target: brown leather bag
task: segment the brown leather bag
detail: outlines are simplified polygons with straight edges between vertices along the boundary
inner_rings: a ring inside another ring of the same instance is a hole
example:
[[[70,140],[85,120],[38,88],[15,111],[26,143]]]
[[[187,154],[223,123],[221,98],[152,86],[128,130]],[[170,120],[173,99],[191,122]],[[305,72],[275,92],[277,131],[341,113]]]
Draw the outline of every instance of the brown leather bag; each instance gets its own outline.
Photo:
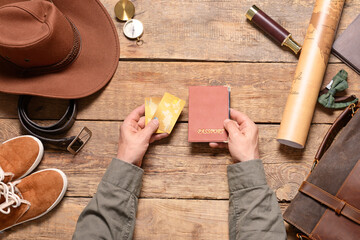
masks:
[[[338,117],[325,136],[315,157],[314,165],[312,170],[305,181],[301,185],[297,194],[285,212],[284,217],[285,221],[294,226],[308,236],[306,237],[297,236],[301,239],[324,240],[356,240],[360,239],[360,138],[360,113],[356,113],[360,106],[352,104]]]

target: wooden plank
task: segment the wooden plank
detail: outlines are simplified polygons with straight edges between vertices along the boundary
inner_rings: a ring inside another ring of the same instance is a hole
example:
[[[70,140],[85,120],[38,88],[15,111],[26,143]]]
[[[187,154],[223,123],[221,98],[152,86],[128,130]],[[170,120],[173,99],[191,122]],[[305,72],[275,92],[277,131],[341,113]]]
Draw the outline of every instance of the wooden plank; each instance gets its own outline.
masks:
[[[139,203],[134,240],[151,239],[157,239],[161,240],[174,239],[195,239],[193,240],[206,239],[228,239],[228,200],[184,200],[162,199],[140,199]],[[1,239],[5,238],[9,240],[23,240],[25,235],[27,240],[56,239],[71,239],[79,215],[90,199],[88,198],[72,198],[66,197],[52,212],[41,218],[18,226],[1,233],[0,234]],[[287,226],[288,234],[288,240],[295,240],[294,233],[296,232]],[[286,209],[287,204],[280,204],[282,210]]]
[[[48,214],[36,220],[26,223],[20,225],[12,228],[4,232],[0,232],[0,239],[25,239],[29,240],[62,239],[70,239],[74,231],[77,219],[80,214],[82,210],[86,205],[90,199],[88,198],[69,198],[65,197],[59,205]]]
[[[145,171],[141,196],[148,198],[179,198],[222,199],[228,198],[228,191],[226,167],[232,162],[227,150],[211,149],[206,144],[196,143],[191,144],[187,142],[187,123],[179,123],[175,128],[171,136],[161,142],[151,145],[143,163],[143,167]],[[116,156],[118,137],[119,122],[88,122],[78,121],[69,134],[75,134],[83,126],[89,127],[93,132],[93,137],[81,152],[75,156],[65,152],[58,152],[54,150],[47,151],[39,169],[50,168],[59,168],[67,174],[69,182],[68,196],[78,196],[87,197],[93,195],[112,157]],[[259,125],[260,133],[260,151],[265,167],[268,182],[275,191],[279,199],[289,201],[294,197],[299,186],[309,172],[317,148],[329,125],[314,125],[311,129],[308,144],[304,151],[281,146],[274,139],[279,125]],[[0,142],[20,134],[18,120],[0,120]]]
[[[93,95],[79,101],[79,110],[78,119],[89,120],[122,120],[135,108],[143,103],[146,96],[162,96],[165,92],[169,92],[188,101],[188,86],[195,85],[231,85],[231,106],[248,114],[255,122],[274,123],[280,122],[296,66],[295,64],[282,64],[217,63],[145,62],[121,62],[113,79],[105,89]],[[34,99],[34,104],[30,104],[30,111],[35,118],[52,119],[60,116],[65,110],[67,101],[61,100],[39,99]],[[345,94],[355,94],[360,96],[360,76],[343,64],[330,64],[324,79],[324,86],[329,83],[332,77],[343,67],[348,72],[349,89]],[[17,118],[17,97],[12,95],[0,94],[0,118]],[[332,123],[341,111],[332,111],[317,105],[313,123]],[[180,121],[188,121],[188,104],[180,117]]]
[[[218,239],[228,239],[228,201],[212,201],[190,200],[157,200],[140,200],[139,204],[138,219],[135,230],[135,239]]]
[[[273,0],[265,0],[257,2],[250,0],[216,0],[212,1],[202,0],[173,1],[159,0],[148,1],[144,0],[133,1],[136,9],[135,19],[142,21],[144,25],[143,46],[137,46],[135,41],[128,40],[122,33],[124,23],[116,20],[113,8],[118,0],[101,0],[113,19],[118,31],[120,42],[120,57],[128,59],[176,59],[197,60],[275,62],[297,62],[296,57],[289,51],[284,50],[279,47],[271,40],[246,20],[245,13],[254,3],[288,30],[299,43],[303,42],[313,9],[315,0],[303,1],[289,1],[284,4]],[[360,11],[360,1],[346,1],[339,28],[339,34],[347,27]],[[331,57],[331,62],[338,61],[335,57]]]

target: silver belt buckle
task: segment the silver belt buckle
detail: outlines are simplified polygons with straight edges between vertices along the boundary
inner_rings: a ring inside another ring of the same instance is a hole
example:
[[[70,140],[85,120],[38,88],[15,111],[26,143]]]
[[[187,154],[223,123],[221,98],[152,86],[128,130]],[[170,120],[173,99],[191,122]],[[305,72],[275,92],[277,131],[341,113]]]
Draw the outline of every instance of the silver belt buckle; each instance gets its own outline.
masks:
[[[83,127],[79,133],[75,138],[67,147],[67,151],[68,151],[74,155],[76,155],[85,145],[90,139],[92,135],[92,133],[87,127]],[[77,140],[81,140],[82,141],[82,145],[75,151],[72,147]],[[82,133],[85,131],[86,132],[83,136]],[[86,138],[85,139],[85,140],[82,139]]]

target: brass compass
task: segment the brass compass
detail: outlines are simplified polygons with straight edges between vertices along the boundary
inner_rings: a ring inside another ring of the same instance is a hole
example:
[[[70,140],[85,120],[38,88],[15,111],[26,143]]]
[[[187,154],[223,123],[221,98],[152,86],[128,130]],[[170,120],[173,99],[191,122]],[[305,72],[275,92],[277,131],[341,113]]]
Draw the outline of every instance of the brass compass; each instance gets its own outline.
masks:
[[[120,0],[115,6],[115,13],[117,18],[121,21],[127,21],[133,18],[133,17],[135,13],[135,8],[132,2],[128,0]]]
[[[139,38],[142,36],[144,30],[143,25],[139,20],[133,19],[132,19],[135,13],[135,8],[132,2],[128,0],[120,0],[115,6],[115,14],[117,18],[121,21],[126,21],[123,28],[123,32],[125,36],[129,39],[136,39],[137,46],[138,45],[142,45],[144,41]]]

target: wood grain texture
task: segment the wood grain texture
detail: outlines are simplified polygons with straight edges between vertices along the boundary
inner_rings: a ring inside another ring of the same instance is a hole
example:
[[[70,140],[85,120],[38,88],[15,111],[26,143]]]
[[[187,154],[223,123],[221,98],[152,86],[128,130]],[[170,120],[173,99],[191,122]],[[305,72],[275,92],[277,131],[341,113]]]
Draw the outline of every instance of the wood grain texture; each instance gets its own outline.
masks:
[[[154,96],[162,96],[165,92],[169,92],[183,99],[188,101],[188,86],[197,85],[231,85],[231,107],[244,112],[255,122],[270,123],[280,123],[296,66],[295,64],[269,63],[256,64],[242,63],[233,63],[161,62],[131,62],[125,61],[120,63],[117,71],[112,81],[101,91],[89,97],[79,100],[79,110],[78,119],[87,120],[123,120],[133,109],[144,103],[145,97]],[[67,101],[63,100],[43,99],[36,98],[30,106],[30,113],[36,118],[51,119],[58,118],[65,109]],[[348,73],[349,88],[344,94],[354,94],[360,96],[360,76],[343,64],[330,64],[325,75],[323,87],[327,85],[335,74],[343,67]],[[17,118],[17,96],[0,93],[0,118]],[[316,107],[313,123],[332,123],[341,111],[334,111],[326,109],[319,105]],[[188,121],[188,105],[186,105],[179,121]]]
[[[143,166],[145,172],[143,180],[142,197],[151,198],[175,198],[206,199],[228,199],[228,191],[226,167],[231,163],[231,158],[227,150],[212,149],[206,144],[199,143],[191,144],[187,142],[187,122],[177,124],[170,137],[151,146],[144,159]],[[80,153],[75,156],[65,152],[58,152],[54,150],[47,151],[38,169],[51,168],[58,168],[64,171],[69,179],[69,185],[67,196],[73,196],[88,197],[93,195],[112,157],[116,156],[119,122],[78,121],[69,134],[76,134],[82,126],[86,126],[93,131],[93,137]],[[302,151],[279,145],[274,138],[278,129],[278,125],[259,125],[260,137],[260,153],[263,159],[268,182],[275,191],[279,199],[289,201],[295,196],[297,190],[309,171],[317,148],[328,126],[324,125],[313,125],[309,137],[308,147]],[[0,120],[0,141],[19,135],[19,124],[17,120]]]
[[[162,199],[140,199],[139,203],[136,223],[134,240],[147,240],[151,239],[166,240],[170,239],[193,240],[224,240],[228,239],[228,200],[184,200]],[[25,235],[27,240],[64,239],[71,239],[79,215],[90,199],[88,198],[77,198],[65,197],[58,207],[48,214],[41,218],[18,226],[1,233],[0,234],[0,239],[19,240],[23,240]],[[295,240],[295,231],[287,225],[288,236],[288,240]],[[280,204],[281,210],[284,211],[289,204]]]
[[[174,59],[220,61],[291,62],[297,62],[296,57],[290,52],[279,47],[246,19],[245,13],[254,3],[289,31],[299,43],[303,42],[313,9],[315,0],[293,0],[282,2],[271,0],[258,1],[248,0],[235,1],[225,0],[190,0],[178,1],[156,0],[151,1],[141,0],[133,0],[136,10],[134,18],[144,22],[143,46],[137,46],[135,41],[128,40],[122,33],[124,23],[115,19],[114,8],[117,0],[101,0],[111,16],[117,28],[121,46],[120,57],[128,59]],[[342,32],[351,22],[360,11],[360,1],[346,1],[338,32]],[[331,57],[330,62],[338,61],[335,57]]]
[[[237,0],[185,0],[177,1],[155,0],[151,1],[133,0],[136,8],[135,18],[143,21],[145,30],[142,47],[125,38],[122,32],[123,23],[116,20],[113,11],[117,0],[101,0],[116,25],[121,45],[119,66],[111,82],[100,92],[78,101],[80,110],[75,124],[69,134],[74,135],[85,125],[93,131],[93,138],[77,156],[48,149],[38,169],[59,168],[68,176],[69,186],[66,196],[60,205],[49,214],[41,219],[16,227],[0,234],[0,239],[71,239],[79,215],[94,193],[112,157],[116,155],[119,126],[126,116],[148,96],[162,96],[166,91],[187,100],[189,85],[231,85],[231,106],[246,113],[258,124],[260,131],[260,151],[269,185],[275,192],[283,212],[296,194],[299,186],[309,172],[313,158],[323,136],[340,111],[333,112],[317,106],[307,144],[305,150],[298,150],[279,145],[275,139],[298,59],[289,51],[280,48],[259,30],[246,20],[244,14],[251,5],[255,4],[291,32],[298,42],[303,42],[315,0],[263,1]],[[188,106],[186,106],[171,136],[151,146],[144,160],[143,167],[145,171],[134,239],[215,239],[228,240],[228,190],[226,168],[232,162],[227,150],[211,149],[205,144],[188,144],[187,137]],[[17,96],[0,93],[0,142],[23,133],[17,119]],[[45,120],[59,118],[66,108],[66,101],[36,98],[30,107],[31,117]],[[332,55],[324,80],[324,87],[342,67],[349,73],[349,89],[346,94],[360,95],[360,77]],[[350,24],[360,11],[360,0],[347,0],[339,26],[338,36]],[[287,225],[288,240],[295,240],[295,230]]]

